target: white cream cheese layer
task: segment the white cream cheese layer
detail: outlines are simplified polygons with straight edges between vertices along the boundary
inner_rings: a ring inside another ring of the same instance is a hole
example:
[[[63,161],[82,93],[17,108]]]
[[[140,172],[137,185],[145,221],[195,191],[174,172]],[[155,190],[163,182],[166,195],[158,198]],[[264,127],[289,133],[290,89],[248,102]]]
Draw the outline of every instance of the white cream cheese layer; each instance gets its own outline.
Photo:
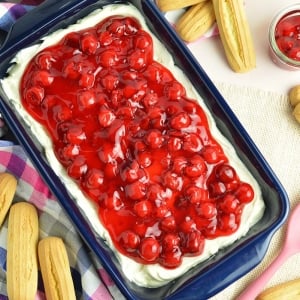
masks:
[[[141,286],[148,287],[158,287],[164,285],[185,273],[194,266],[209,258],[221,249],[233,243],[240,238],[247,234],[250,228],[262,217],[264,210],[264,204],[259,186],[253,177],[238,157],[233,147],[217,128],[213,118],[205,105],[203,100],[197,93],[188,79],[180,69],[175,65],[172,57],[161,42],[150,32],[141,13],[132,5],[111,4],[101,9],[94,10],[91,14],[65,29],[59,30],[43,38],[41,43],[22,50],[17,54],[13,60],[14,64],[9,71],[9,75],[0,81],[2,87],[14,108],[30,129],[32,135],[37,137],[45,152],[46,157],[49,163],[68,189],[70,193],[86,216],[94,229],[106,242],[114,252],[125,274],[129,280]],[[164,65],[174,74],[175,78],[185,86],[188,97],[197,99],[207,115],[210,128],[212,134],[222,147],[231,164],[237,171],[241,180],[250,183],[253,187],[255,191],[255,199],[244,208],[240,227],[234,234],[224,237],[219,237],[213,240],[206,240],[203,254],[196,257],[184,257],[182,265],[175,269],[166,269],[158,264],[149,265],[145,265],[137,263],[133,260],[119,253],[114,246],[108,232],[101,223],[98,217],[97,210],[91,201],[87,199],[78,186],[68,175],[56,158],[53,151],[52,143],[44,128],[32,118],[22,106],[20,98],[19,89],[21,78],[29,62],[38,52],[47,47],[59,42],[67,33],[84,29],[95,25],[107,17],[113,15],[117,15],[130,16],[138,19],[144,29],[150,33],[153,39],[154,45],[154,59]]]

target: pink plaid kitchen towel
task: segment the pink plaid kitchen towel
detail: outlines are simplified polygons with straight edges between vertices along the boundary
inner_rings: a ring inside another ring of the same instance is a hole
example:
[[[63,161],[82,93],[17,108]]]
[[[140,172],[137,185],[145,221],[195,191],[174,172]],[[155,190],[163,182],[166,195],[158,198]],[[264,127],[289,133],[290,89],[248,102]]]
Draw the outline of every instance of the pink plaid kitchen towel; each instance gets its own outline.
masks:
[[[34,1],[20,1],[13,3],[5,1],[1,1],[0,4],[0,29],[4,31],[8,31],[16,20],[22,16],[27,12],[32,9],[37,5],[41,3],[43,1],[35,0],[37,1],[32,0]]]
[[[47,236],[59,236],[64,240],[68,253],[77,299],[107,300],[114,299],[123,299],[123,297],[118,289],[112,281],[95,256],[86,246],[65,214],[59,204],[53,196],[24,152],[21,146],[15,145],[8,141],[0,140],[0,172],[8,172],[14,175],[18,180],[18,185],[14,201],[27,201],[34,204],[39,212],[40,238]],[[7,217],[0,231],[0,299],[7,299],[6,286],[6,249]],[[44,290],[41,274],[39,274],[38,289],[38,293],[36,299],[45,299]]]

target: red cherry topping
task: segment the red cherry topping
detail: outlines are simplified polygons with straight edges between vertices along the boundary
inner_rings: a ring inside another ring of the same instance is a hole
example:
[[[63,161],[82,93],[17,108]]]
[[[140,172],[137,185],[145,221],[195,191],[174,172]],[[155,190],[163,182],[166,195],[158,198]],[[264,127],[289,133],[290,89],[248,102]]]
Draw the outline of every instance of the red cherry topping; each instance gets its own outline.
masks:
[[[81,43],[81,50],[86,53],[89,54],[94,54],[96,51],[98,47],[99,43],[96,36],[94,34],[90,33],[87,33],[82,35],[80,43]]]
[[[141,221],[137,221],[137,222],[133,227],[134,232],[140,237],[145,237],[147,229],[147,225],[143,222]],[[122,231],[121,234],[123,233]]]
[[[35,61],[38,66],[41,70],[49,70],[51,67],[53,62],[55,62],[54,55],[53,57],[51,52],[47,53],[48,52],[44,52],[41,54],[36,56],[36,57]]]
[[[185,218],[180,225],[181,230],[186,233],[192,232],[193,231],[197,229],[196,224],[192,218],[188,216],[186,217]]]
[[[189,127],[191,123],[191,120],[189,116],[186,112],[180,112],[171,119],[170,124],[174,129],[178,129],[178,130]]]
[[[237,188],[235,192],[235,196],[238,198],[241,203],[248,203],[252,201],[254,197],[254,191],[252,187],[247,183],[241,183],[239,187]]]
[[[99,56],[98,61],[101,66],[108,68],[106,67],[111,67],[117,64],[118,59],[117,54],[114,50],[104,50]]]
[[[165,232],[173,232],[176,228],[176,221],[174,217],[175,216],[167,216],[161,220],[160,228]]]
[[[125,192],[128,197],[134,200],[138,200],[143,198],[146,194],[146,187],[144,183],[140,181],[136,181],[134,182],[129,184],[125,186]]]
[[[154,238],[150,237],[146,237],[141,241],[140,248],[140,254],[143,259],[148,262],[152,262],[156,260],[159,256],[161,249],[159,242]]]
[[[178,100],[179,99],[183,96],[185,95],[185,90],[183,86],[178,82],[176,82],[172,81],[169,85],[166,85],[165,90],[166,96],[172,101]]]
[[[188,233],[185,237],[184,244],[184,248],[185,252],[193,254],[198,253],[196,254],[201,254],[203,250],[204,246],[204,238],[200,232],[195,230]]]
[[[185,193],[191,203],[196,204],[203,202],[207,200],[208,200],[208,191],[205,189],[195,185],[187,187]]]
[[[161,264],[167,268],[172,269],[177,267],[181,265],[182,261],[182,258],[183,254],[179,246],[177,247],[173,247],[175,248],[171,251],[168,251],[164,253],[161,254]]]
[[[211,194],[213,197],[217,197],[221,196],[226,193],[226,187],[224,183],[219,181],[214,181],[213,183],[209,185],[209,190]]]
[[[285,55],[291,59],[299,61],[300,59],[300,16],[298,12],[296,13],[294,12],[285,16],[280,20],[276,26],[275,31],[275,37],[278,47]]]
[[[62,157],[61,159],[68,161],[73,158],[74,158],[80,153],[79,148],[79,147],[80,146],[76,145],[69,144],[63,148],[62,151]]]
[[[176,173],[168,172],[165,174],[164,181],[166,186],[172,190],[179,190],[179,192],[182,188],[183,182],[182,178],[177,175]]]
[[[142,217],[140,218],[146,217],[150,215],[152,211],[152,205],[150,201],[148,200],[144,200],[137,202],[134,206],[134,210],[137,216]]]
[[[162,135],[161,131],[155,129],[155,130],[150,130],[146,137],[146,142],[150,147],[150,148],[154,149],[159,148],[162,146],[164,139],[163,135]]]
[[[36,85],[46,86],[50,86],[52,83],[54,79],[54,77],[50,75],[50,73],[49,72],[45,70],[42,70],[35,73],[33,80]]]
[[[102,171],[98,169],[90,169],[87,174],[87,187],[93,189],[99,188],[103,183],[104,179],[104,175]]]
[[[128,230],[129,231],[126,231],[121,234],[119,239],[120,241],[121,246],[125,248],[126,251],[131,252],[135,252],[138,247],[140,242],[140,238],[137,234],[132,231]]]
[[[201,150],[201,155],[203,156],[204,160],[211,164],[218,163],[224,160],[224,155],[220,147],[213,145],[205,145]]]
[[[85,158],[82,156],[77,156],[74,161],[70,164],[67,170],[70,177],[74,178],[75,179],[80,179],[87,171],[87,166]]]
[[[194,155],[190,160],[190,164],[186,166],[185,171],[186,175],[189,177],[198,177],[202,175],[206,172],[207,169],[206,164],[202,157],[199,155]]]
[[[205,113],[197,102],[187,97],[185,89],[175,78],[171,72],[153,58],[153,44],[151,36],[143,30],[134,18],[115,16],[106,19],[92,28],[68,34],[58,43],[41,51],[28,65],[21,82],[20,89],[23,105],[33,117],[43,125],[52,139],[55,154],[68,173],[84,192],[98,207],[100,221],[109,233],[116,248],[122,253],[143,264],[158,263],[167,268],[175,268],[180,265],[184,256],[196,256],[202,253],[206,238],[212,239],[232,233],[238,228],[243,207],[254,198],[254,190],[249,184],[241,181],[236,171],[230,164],[223,150],[211,134]]]
[[[165,235],[163,239],[163,244],[162,244],[164,251],[168,252],[173,251],[180,245],[180,238],[178,234],[170,233],[169,233]]]
[[[106,195],[105,200],[104,198],[104,203],[106,208],[112,210],[116,210],[116,211],[120,210],[123,205],[123,204],[121,200],[120,195],[119,193],[115,191],[113,194],[114,195]]]
[[[216,170],[217,174],[217,178],[224,183],[228,183],[234,181],[236,177],[236,173],[234,169],[234,168],[229,165],[225,164],[221,164],[223,165],[219,165]]]
[[[107,127],[110,126],[115,119],[116,117],[114,113],[111,109],[103,107],[102,107],[98,115],[99,124],[103,127]]]
[[[34,86],[26,90],[25,95],[24,95],[27,102],[27,103],[35,106],[36,105],[40,105],[44,97],[44,90],[42,87],[36,86]]]
[[[198,208],[198,212],[200,216],[206,219],[210,219],[214,218],[217,214],[217,211],[216,204],[212,202],[203,202],[205,203],[201,203],[200,207]]]
[[[198,134],[193,133],[189,133],[185,135],[183,141],[183,149],[190,152],[198,152],[202,149],[203,145],[201,139]]]
[[[239,201],[234,195],[230,194],[226,194],[223,199],[221,205],[220,203],[220,208],[226,213],[235,213],[236,211],[239,207]]]
[[[83,87],[84,88],[89,88],[93,87],[95,79],[94,74],[87,73],[83,73],[80,78],[79,83],[79,85]]]
[[[231,232],[229,233],[236,231],[238,224],[237,225],[237,220],[235,214],[231,213],[229,214],[225,214],[220,216],[219,228],[225,232]]]

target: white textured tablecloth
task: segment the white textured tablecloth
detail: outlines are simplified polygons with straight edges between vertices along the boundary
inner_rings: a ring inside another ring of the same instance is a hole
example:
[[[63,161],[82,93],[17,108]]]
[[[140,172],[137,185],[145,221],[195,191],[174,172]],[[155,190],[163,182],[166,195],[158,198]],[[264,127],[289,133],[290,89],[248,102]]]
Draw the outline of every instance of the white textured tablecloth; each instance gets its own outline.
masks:
[[[292,109],[288,100],[287,95],[274,92],[270,92],[251,87],[245,87],[238,85],[231,85],[227,83],[215,83],[216,85],[254,141],[265,158],[283,185],[290,199],[291,207],[300,202],[300,124],[298,124],[292,115]],[[242,292],[244,288],[262,273],[278,254],[281,249],[284,237],[286,226],[284,226],[273,236],[270,246],[266,255],[262,262],[252,271],[212,298],[214,300],[228,300],[235,299],[238,294]],[[272,278],[266,287],[300,277],[300,255],[296,254],[289,259]]]

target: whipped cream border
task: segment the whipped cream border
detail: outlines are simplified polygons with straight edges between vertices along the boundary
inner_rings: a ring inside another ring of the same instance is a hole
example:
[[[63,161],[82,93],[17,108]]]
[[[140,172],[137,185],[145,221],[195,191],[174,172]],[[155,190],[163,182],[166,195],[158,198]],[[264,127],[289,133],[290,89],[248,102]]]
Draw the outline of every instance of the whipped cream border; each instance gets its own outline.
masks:
[[[58,30],[43,38],[39,44],[28,47],[18,52],[12,61],[14,63],[8,71],[9,75],[0,81],[3,89],[14,108],[22,119],[30,129],[32,136],[39,136],[39,142],[44,149],[47,160],[55,172],[60,178],[94,229],[114,252],[119,262],[124,273],[129,280],[140,286],[147,287],[160,287],[179,277],[195,266],[214,255],[221,249],[232,244],[237,240],[246,235],[250,228],[259,221],[263,214],[264,210],[264,204],[261,193],[260,187],[252,175],[238,157],[233,147],[218,129],[210,112],[202,99],[184,73],[175,64],[171,55],[164,46],[151,32],[146,24],[144,19],[140,12],[133,5],[115,4],[111,4],[95,10],[87,16],[66,28]],[[241,224],[238,230],[232,235],[225,237],[219,237],[213,240],[206,240],[204,251],[200,256],[194,257],[184,257],[182,265],[175,269],[166,269],[158,264],[144,265],[136,262],[130,258],[118,252],[115,248],[108,232],[103,226],[98,218],[97,209],[91,201],[87,199],[78,186],[66,173],[62,165],[58,162],[52,149],[52,143],[50,138],[42,126],[33,119],[25,110],[22,106],[19,91],[19,87],[22,75],[32,57],[45,48],[59,42],[67,33],[84,29],[95,25],[107,17],[116,14],[137,18],[144,30],[150,33],[153,39],[154,47],[154,59],[166,67],[174,74],[175,78],[185,86],[187,94],[190,98],[196,99],[205,111],[212,134],[221,146],[229,159],[231,164],[237,171],[241,180],[248,182],[254,187],[255,193],[255,199],[250,203],[245,206],[242,216]]]

